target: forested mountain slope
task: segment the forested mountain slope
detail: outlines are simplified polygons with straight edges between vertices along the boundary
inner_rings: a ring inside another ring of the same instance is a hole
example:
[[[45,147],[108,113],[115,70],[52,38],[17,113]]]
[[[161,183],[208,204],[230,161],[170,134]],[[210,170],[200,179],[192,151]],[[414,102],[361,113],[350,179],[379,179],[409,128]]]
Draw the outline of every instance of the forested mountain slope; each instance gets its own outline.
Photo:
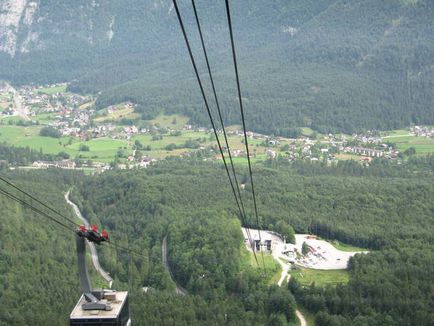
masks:
[[[192,243],[178,244],[171,240],[173,248],[181,244],[182,251],[191,253],[191,257],[182,262],[191,266],[184,276],[196,279],[199,271],[207,272],[207,279],[202,285],[198,284],[188,297],[178,297],[175,293],[173,284],[161,261],[161,242],[169,224],[186,227],[186,213],[175,212],[170,205],[160,205],[158,195],[154,190],[140,192],[138,197],[131,196],[135,202],[119,198],[120,194],[131,195],[137,185],[130,177],[123,178],[121,193],[114,194],[105,187],[110,183],[114,186],[113,179],[100,179],[96,182],[102,181],[101,190],[94,193],[92,186],[86,182],[83,174],[76,174],[59,170],[2,173],[35,196],[42,199],[52,207],[73,218],[71,209],[63,200],[62,192],[74,186],[73,199],[79,205],[82,212],[95,223],[108,229],[112,242],[136,250],[134,255],[110,248],[106,245],[97,247],[102,264],[114,277],[114,289],[130,291],[130,305],[132,321],[137,325],[222,325],[241,325],[264,324],[283,321],[286,325],[295,326],[295,302],[291,293],[284,288],[270,287],[260,273],[242,261],[243,240],[238,220],[233,216],[221,216],[216,209],[205,210],[200,207],[189,211],[188,216],[194,216],[197,224],[185,230],[191,240],[195,239],[193,232],[208,222],[210,227],[203,231],[203,240],[211,249],[207,252],[215,256],[213,266],[208,263],[209,256],[200,256]],[[0,193],[0,281],[0,297],[2,304],[0,310],[0,325],[66,325],[70,312],[76,303],[81,291],[78,281],[74,234],[20,206]],[[244,299],[245,292],[237,292],[233,285],[242,283],[250,295]],[[93,269],[89,265],[89,269],[94,275],[94,286],[108,286],[97,279]],[[217,241],[223,241],[226,245],[220,248],[216,247]],[[148,294],[143,292],[144,285],[150,288]],[[13,190],[2,183],[2,189]],[[203,270],[198,270],[199,260],[203,266]],[[48,213],[53,213],[42,207],[37,207]],[[199,259],[193,266],[192,259]],[[91,201],[92,195],[96,200],[95,204]],[[208,237],[214,232],[217,237]]]
[[[80,290],[77,272],[74,234],[58,227],[52,222],[0,194],[0,325],[44,325],[53,324],[60,325],[65,324],[66,318],[74,304],[80,294]],[[40,173],[36,175],[14,175],[15,181],[22,187],[35,196],[48,198],[52,207],[71,217],[70,209],[65,205],[61,191],[66,190],[64,183],[74,179],[54,174],[49,175],[52,183],[47,182],[48,174]],[[40,210],[45,208],[37,206]],[[5,189],[4,183],[1,189]]]
[[[434,3],[429,0],[394,0],[386,1],[366,0],[285,1],[233,0],[232,6],[243,93],[245,100],[249,130],[287,135],[296,127],[309,126],[320,131],[352,131],[366,129],[392,129],[414,123],[434,124]],[[163,111],[185,113],[194,121],[204,125],[207,121],[170,0],[105,0],[62,2],[56,1],[0,0],[0,78],[20,83],[75,80],[70,89],[95,93],[101,91],[96,105],[101,106],[131,99],[139,104],[138,110],[149,117]],[[221,96],[227,122],[239,123],[225,12],[223,2],[205,0],[197,4],[216,77],[218,91]],[[198,38],[189,1],[179,1],[193,43],[197,46]]]
[[[243,241],[234,203],[221,166],[189,160],[165,160],[158,165],[145,170],[113,171],[92,177],[60,170],[1,172],[5,176],[66,214],[72,214],[70,207],[63,201],[62,192],[73,186],[72,199],[89,220],[107,229],[113,242],[141,253],[141,258],[108,248],[100,248],[100,261],[114,279],[114,288],[131,290],[131,316],[136,325],[201,325],[220,325],[225,322],[230,325],[250,325],[254,324],[293,325],[295,321],[293,293],[317,318],[317,325],[408,325],[410,320],[428,326],[432,316],[433,261],[434,189],[432,174],[423,172],[396,177],[393,166],[383,166],[370,170],[348,166],[332,168],[311,169],[311,163],[295,167],[281,166],[275,168],[256,166],[255,171],[261,227],[270,229],[281,220],[292,225],[297,232],[310,232],[332,239],[369,248],[373,253],[355,256],[350,265],[350,282],[346,285],[301,288],[297,283],[291,283],[289,289],[270,287],[262,273],[247,266],[242,257]],[[1,305],[0,325],[65,323],[79,293],[73,236],[0,195],[0,295]],[[161,239],[168,235],[170,263],[175,267],[173,276],[191,292],[186,298],[176,297],[172,283],[161,262]],[[243,193],[248,213],[252,217],[250,189],[247,185]],[[247,171],[240,171],[240,181],[248,184]],[[143,295],[142,286],[152,289]],[[251,217],[251,226],[257,226]]]
[[[369,255],[357,255],[350,263],[350,282],[346,285],[301,288],[297,283],[291,283],[289,288],[299,300],[316,315],[317,325],[407,325],[411,324],[428,325],[432,319],[433,258],[434,192],[431,174],[410,174],[405,177],[388,177],[387,170],[393,175],[394,166],[383,166],[383,178],[376,174],[379,170],[366,171],[364,176],[360,178],[360,169],[353,167],[317,169],[313,174],[308,163],[296,170],[290,167],[270,168],[256,168],[255,172],[261,228],[272,228],[278,221],[284,221],[294,227],[297,232],[311,232],[325,237],[363,246],[373,250]],[[118,231],[125,230],[133,234],[144,228],[153,261],[159,253],[158,239],[167,233],[169,237],[169,252],[177,280],[212,305],[224,298],[230,298],[225,309],[233,309],[233,304],[242,310],[233,313],[238,322],[250,318],[252,312],[265,311],[271,297],[263,301],[256,298],[264,298],[263,288],[257,286],[258,279],[248,273],[239,273],[240,261],[237,257],[237,224],[231,217],[237,213],[227,183],[221,176],[224,172],[222,168],[194,161],[190,162],[175,161],[166,163],[145,171],[110,173],[87,181],[80,187],[85,211],[104,216],[103,223]],[[145,277],[145,285],[164,287],[157,276],[162,274],[158,267]],[[244,194],[249,216],[253,216],[250,199],[250,190],[247,185]],[[139,242],[135,236],[130,244],[135,247]],[[248,184],[246,176],[242,174],[239,179]],[[251,225],[255,226],[254,218],[250,218]]]

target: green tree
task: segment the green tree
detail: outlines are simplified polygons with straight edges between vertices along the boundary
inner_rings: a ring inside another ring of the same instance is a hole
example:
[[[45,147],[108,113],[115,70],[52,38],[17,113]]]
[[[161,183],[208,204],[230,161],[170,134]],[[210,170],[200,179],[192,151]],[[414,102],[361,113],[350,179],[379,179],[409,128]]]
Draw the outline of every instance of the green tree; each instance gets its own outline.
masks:
[[[305,242],[303,242],[302,247],[302,253],[304,256],[308,254],[310,250],[309,247],[309,245]]]
[[[40,136],[56,138],[60,138],[61,136],[61,135],[60,131],[50,126],[46,126],[42,128],[41,129],[39,133]]]
[[[79,147],[79,151],[81,151],[85,152],[90,151],[90,149],[88,145],[84,144],[80,144]]]
[[[274,228],[274,232],[275,231],[285,238],[287,242],[291,243],[295,243],[295,233],[293,228],[285,222],[282,220],[281,220],[277,222]]]

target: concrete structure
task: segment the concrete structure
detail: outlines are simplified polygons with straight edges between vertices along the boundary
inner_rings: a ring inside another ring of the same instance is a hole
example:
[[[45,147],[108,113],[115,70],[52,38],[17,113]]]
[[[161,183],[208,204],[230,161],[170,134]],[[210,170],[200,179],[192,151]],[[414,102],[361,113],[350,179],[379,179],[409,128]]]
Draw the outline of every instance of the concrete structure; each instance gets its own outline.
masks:
[[[254,246],[255,251],[271,252],[272,250],[272,239],[270,234],[266,232],[261,232],[261,236],[260,238],[258,233],[252,235]]]
[[[73,326],[83,325],[81,326],[90,325],[125,326],[131,325],[131,322],[129,318],[128,297],[128,292],[105,292],[104,300],[107,300],[110,304],[112,309],[108,311],[106,310],[85,310],[81,307],[87,302],[83,294],[70,315],[70,325]]]
[[[99,233],[94,225],[90,231],[85,226],[81,226],[79,231],[77,231],[76,239],[79,277],[83,293],[70,316],[70,326],[98,326],[102,325],[109,326],[127,326],[132,324],[129,317],[128,292],[118,292],[110,290],[94,289],[92,287],[86,264],[86,242],[90,242],[98,244],[107,241],[108,237],[106,232]]]
[[[357,252],[346,252],[338,250],[330,243],[323,240],[319,240],[316,236],[305,234],[295,234],[296,244],[285,243],[281,237],[269,231],[261,230],[261,237],[262,241],[271,240],[271,255],[278,261],[285,261],[306,268],[329,270],[338,269],[346,269],[348,261],[351,257],[358,253],[364,253],[367,251]],[[308,255],[304,256],[297,254],[302,252],[302,246],[305,241],[310,249]],[[253,241],[259,240],[258,230],[252,229],[248,229]],[[248,242],[247,230],[246,228],[242,228],[243,235],[246,240],[246,248],[251,251],[252,249]],[[266,246],[264,242],[264,246],[260,246],[260,248],[264,248],[264,253]]]
[[[384,156],[384,152],[383,151],[369,148],[355,147],[354,146],[351,150],[351,152],[356,154],[361,155],[372,157],[382,157]]]

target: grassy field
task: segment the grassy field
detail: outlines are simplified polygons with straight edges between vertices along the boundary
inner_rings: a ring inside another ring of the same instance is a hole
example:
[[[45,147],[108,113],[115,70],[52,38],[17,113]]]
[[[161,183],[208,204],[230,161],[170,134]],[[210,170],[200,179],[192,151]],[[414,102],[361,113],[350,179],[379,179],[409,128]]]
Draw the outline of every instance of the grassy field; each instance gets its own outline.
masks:
[[[95,103],[95,101],[90,101],[88,102],[83,104],[78,107],[81,109],[86,109],[94,105]]]
[[[396,142],[397,147],[400,151],[404,151],[410,147],[414,147],[416,150],[416,154],[423,154],[434,153],[434,138],[421,137],[409,136],[402,136],[404,137],[395,138],[391,138],[391,139],[395,144]]]
[[[38,114],[35,116],[31,117],[31,120],[35,121],[39,121],[39,123],[43,124],[47,124],[52,121],[54,120],[55,113],[40,113],[42,114]]]
[[[21,140],[31,136],[35,136],[39,134],[39,131],[41,127],[36,126],[22,127],[16,126],[2,125],[0,129],[0,139],[9,143],[14,144],[15,144]]]
[[[336,240],[331,240],[333,241],[329,241],[336,249],[347,252],[366,251],[366,249],[342,243]]]
[[[330,285],[334,285],[340,283],[347,283],[349,279],[349,275],[348,271],[344,270],[314,270],[316,269],[299,268],[298,266],[296,270],[290,270],[291,277],[296,278],[302,285],[309,286],[313,281],[317,286]]]
[[[189,118],[186,117],[181,115],[160,115],[155,118],[156,119],[148,120],[147,121],[148,123],[156,125],[163,127],[180,130],[181,129],[188,123]]]
[[[338,160],[360,160],[361,158],[362,157],[357,155],[345,153],[340,153],[335,155]]]
[[[409,135],[410,131],[405,129],[399,129],[397,130],[393,130],[384,132],[385,136],[394,136],[392,137],[399,136],[404,136]]]
[[[182,131],[181,136],[176,136],[164,135],[162,139],[153,141],[151,135],[136,135],[131,138],[132,142],[138,140],[144,145],[149,145],[152,150],[163,150],[166,146],[170,144],[174,144],[178,146],[183,144],[189,140],[194,140],[204,138],[206,139],[206,142],[200,144],[205,146],[213,143],[207,139],[209,139],[209,135],[204,132]]]
[[[2,126],[0,130],[0,141],[3,142],[3,141],[15,146],[26,147],[36,150],[42,149],[44,153],[52,154],[56,154],[62,151],[66,152],[73,158],[80,155],[84,158],[87,158],[103,162],[112,162],[118,149],[128,147],[128,142],[125,140],[115,140],[108,138],[103,138],[93,139],[86,142],[82,142],[72,138],[71,144],[69,144],[71,138],[67,137],[55,138],[38,136],[41,126],[18,127],[20,126]],[[90,151],[83,152],[79,151],[80,143],[89,146]]]
[[[45,153],[55,154],[61,151],[67,151],[64,145],[66,145],[69,139],[65,137],[60,138],[56,138],[46,137],[39,136],[39,132],[42,126],[31,126],[27,127],[11,126],[2,126],[0,133],[0,141],[3,141],[15,146],[22,147],[28,147],[35,150],[39,150],[42,148]]]
[[[225,128],[227,132],[232,131],[242,130],[242,125],[231,125],[226,127],[225,125]]]
[[[0,112],[1,112],[8,108],[10,104],[10,102],[0,102]]]
[[[23,117],[19,116],[2,115],[0,115],[0,119],[4,124],[5,125],[10,121],[14,122],[12,123],[14,124],[21,120],[23,120]]]
[[[49,95],[57,93],[62,93],[66,92],[67,85],[63,85],[61,86],[51,87],[39,89],[37,91],[38,94],[45,94]]]
[[[302,135],[307,136],[311,136],[314,132],[311,128],[305,127],[303,127],[302,129],[301,127]]]
[[[400,129],[388,131],[384,133],[385,137],[382,139],[392,143],[396,143],[397,147],[400,151],[404,151],[413,146],[416,150],[416,154],[420,154],[424,155],[430,153],[434,153],[434,138],[420,137],[414,136],[416,135],[411,135],[409,129]]]
[[[281,268],[279,264],[273,259],[272,255],[264,253],[264,262],[266,274],[267,279],[269,284],[276,284],[280,278],[281,272]],[[243,265],[247,268],[252,268],[259,269],[257,268],[263,269],[262,261],[262,257],[260,253],[257,253],[257,258],[260,265],[258,266],[253,254],[245,248],[244,244],[241,250]]]
[[[134,113],[134,109],[130,107],[126,107],[125,105],[119,105],[116,109],[104,116],[100,116],[100,117],[94,119],[96,123],[97,122],[114,121],[115,121],[123,119],[136,119],[140,116],[138,113]]]
[[[98,138],[83,142],[76,142],[68,146],[68,150],[72,151],[75,153],[79,153],[83,158],[87,158],[92,159],[103,162],[108,162],[113,161],[115,156],[118,149],[126,149],[128,154],[132,154],[132,150],[128,146],[128,142],[125,140],[114,140],[110,138]],[[80,152],[79,149],[81,144],[87,145],[89,147],[89,151],[84,151]]]

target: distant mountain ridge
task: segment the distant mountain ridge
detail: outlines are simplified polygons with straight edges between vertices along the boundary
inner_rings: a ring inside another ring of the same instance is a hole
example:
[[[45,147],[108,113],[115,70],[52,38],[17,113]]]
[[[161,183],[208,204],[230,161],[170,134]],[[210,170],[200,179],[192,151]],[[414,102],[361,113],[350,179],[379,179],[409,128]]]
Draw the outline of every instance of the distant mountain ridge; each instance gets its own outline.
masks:
[[[277,0],[268,2],[235,0],[231,2],[243,93],[248,111],[248,127],[256,131],[289,136],[297,132],[297,127],[306,126],[323,132],[334,131],[351,132],[366,129],[393,129],[413,124],[434,124],[434,2],[427,0],[333,0],[315,1]],[[161,111],[182,113],[191,117],[193,123],[203,124],[207,121],[172,5],[171,0],[76,0],[71,2],[51,0],[0,0],[0,78],[17,84],[75,80],[70,89],[83,92],[100,93],[97,103],[100,107],[125,100],[136,101],[145,117],[151,117]],[[197,4],[227,123],[239,123],[231,61],[224,1],[197,1]],[[204,72],[190,1],[178,1],[201,68]]]

